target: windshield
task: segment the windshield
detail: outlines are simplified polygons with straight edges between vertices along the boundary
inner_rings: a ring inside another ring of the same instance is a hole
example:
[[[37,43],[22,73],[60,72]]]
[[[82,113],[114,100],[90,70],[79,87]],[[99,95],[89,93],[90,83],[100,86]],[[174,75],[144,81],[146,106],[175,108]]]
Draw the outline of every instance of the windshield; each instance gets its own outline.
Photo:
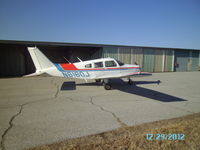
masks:
[[[125,64],[121,62],[122,61],[116,60],[119,65],[119,66],[123,66]]]

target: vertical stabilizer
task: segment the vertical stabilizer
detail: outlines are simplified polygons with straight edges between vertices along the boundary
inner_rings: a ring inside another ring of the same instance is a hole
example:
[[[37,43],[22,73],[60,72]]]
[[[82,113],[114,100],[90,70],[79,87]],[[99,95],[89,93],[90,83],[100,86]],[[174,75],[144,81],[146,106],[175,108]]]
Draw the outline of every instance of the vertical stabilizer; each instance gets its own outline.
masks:
[[[36,47],[28,47],[28,50],[30,54],[36,68],[36,73],[39,74],[46,72],[45,70],[47,70],[53,67],[55,67],[51,61]]]

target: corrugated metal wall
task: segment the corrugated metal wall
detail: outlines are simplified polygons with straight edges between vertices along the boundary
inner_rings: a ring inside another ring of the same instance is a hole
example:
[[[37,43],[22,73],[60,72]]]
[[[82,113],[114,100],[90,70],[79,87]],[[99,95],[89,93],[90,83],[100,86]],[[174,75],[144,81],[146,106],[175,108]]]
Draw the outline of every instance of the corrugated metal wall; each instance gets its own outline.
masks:
[[[183,71],[188,71],[188,63],[190,63],[189,51],[180,50],[176,50],[175,53],[175,57],[176,71],[180,72]]]
[[[136,63],[141,67],[143,67],[143,52],[142,48],[131,48],[131,64],[135,64]]]
[[[154,68],[154,72],[163,72],[164,70],[164,50],[155,50],[155,55]]]
[[[189,55],[187,65],[187,71],[192,71],[192,51],[189,51]]]
[[[129,48],[119,48],[119,60],[126,64],[131,64],[131,49]]]
[[[154,57],[155,51],[152,49],[144,49],[144,60],[143,67],[143,71],[148,72],[153,72],[154,70]]]
[[[170,50],[163,49],[143,48],[138,47],[131,48],[121,47],[119,48],[115,47],[111,47],[113,48],[108,47],[103,49],[103,57],[112,57],[121,61],[127,64],[134,64],[136,63],[140,65],[143,69],[143,71],[152,72],[162,72],[183,71],[197,71],[199,68],[199,63],[200,65],[199,58],[199,51],[185,50],[174,50],[168,49]]]
[[[191,71],[198,71],[199,65],[199,51],[192,51],[192,64]]]
[[[116,47],[103,47],[102,57],[104,58],[109,57],[113,58],[118,59],[118,48]]]
[[[170,72],[174,70],[173,67],[174,67],[173,64],[174,63],[173,60],[174,62],[173,57],[173,50],[164,50],[165,54],[165,58],[164,71],[166,72]]]

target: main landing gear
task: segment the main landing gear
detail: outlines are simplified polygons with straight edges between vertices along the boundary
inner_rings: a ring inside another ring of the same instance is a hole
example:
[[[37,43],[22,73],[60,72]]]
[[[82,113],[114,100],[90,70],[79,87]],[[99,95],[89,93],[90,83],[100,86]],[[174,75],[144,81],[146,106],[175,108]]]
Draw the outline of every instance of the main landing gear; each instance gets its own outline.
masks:
[[[107,83],[108,84],[104,84],[104,86],[105,90],[111,90],[112,88],[112,86],[111,85]]]
[[[109,83],[109,79],[95,79],[96,83],[102,83],[104,87],[105,90],[111,90],[112,88],[111,84]]]
[[[112,88],[111,83],[110,85],[109,79],[101,79],[103,80],[99,79],[94,80],[98,83],[101,83],[101,81],[103,85],[105,90],[111,90]],[[133,84],[135,85],[133,81],[129,78],[128,77],[128,82],[126,82],[130,85],[134,85]]]
[[[95,79],[96,83],[100,83],[101,81],[101,79],[96,79],[96,81]]]

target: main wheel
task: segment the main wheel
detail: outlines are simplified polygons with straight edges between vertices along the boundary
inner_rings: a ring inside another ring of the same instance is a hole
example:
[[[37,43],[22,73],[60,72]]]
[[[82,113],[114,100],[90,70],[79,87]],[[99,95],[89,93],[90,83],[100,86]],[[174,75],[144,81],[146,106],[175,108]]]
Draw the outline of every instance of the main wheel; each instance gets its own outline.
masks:
[[[111,88],[112,88],[110,84],[105,84],[104,87],[106,90],[111,90]]]

